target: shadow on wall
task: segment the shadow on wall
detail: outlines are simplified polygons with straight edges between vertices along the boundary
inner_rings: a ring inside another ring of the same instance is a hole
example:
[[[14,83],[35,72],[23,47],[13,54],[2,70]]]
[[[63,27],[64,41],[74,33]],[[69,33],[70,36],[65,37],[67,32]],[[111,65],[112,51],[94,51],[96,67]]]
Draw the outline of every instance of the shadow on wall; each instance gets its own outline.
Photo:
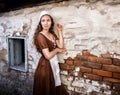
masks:
[[[0,0],[0,12],[5,12],[13,10],[20,9],[26,7],[28,7],[35,6],[39,4],[47,4],[53,2],[57,2],[64,1],[66,0]]]

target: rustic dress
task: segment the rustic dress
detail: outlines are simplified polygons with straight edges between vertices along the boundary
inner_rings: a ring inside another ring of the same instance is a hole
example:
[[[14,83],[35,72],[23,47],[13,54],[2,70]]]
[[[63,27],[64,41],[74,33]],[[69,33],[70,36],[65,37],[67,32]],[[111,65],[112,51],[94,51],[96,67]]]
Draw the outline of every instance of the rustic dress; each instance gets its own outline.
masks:
[[[58,62],[56,56],[54,56],[54,58],[50,60],[47,60],[42,53],[42,49],[48,48],[50,52],[51,51],[55,48],[55,43],[48,38],[48,37],[41,33],[37,36],[37,47],[39,50],[39,51],[42,55],[38,63],[37,69],[36,69],[34,77],[34,84],[33,91],[33,95],[69,95],[65,90],[63,86],[61,84],[61,80],[60,82],[59,75],[60,74],[56,74],[59,76],[57,77],[55,77],[55,73],[54,73],[55,71],[54,66],[50,63],[53,62]],[[57,73],[60,73],[59,72],[59,67],[57,65]],[[58,38],[56,37],[58,36],[54,35],[55,36],[55,40]]]

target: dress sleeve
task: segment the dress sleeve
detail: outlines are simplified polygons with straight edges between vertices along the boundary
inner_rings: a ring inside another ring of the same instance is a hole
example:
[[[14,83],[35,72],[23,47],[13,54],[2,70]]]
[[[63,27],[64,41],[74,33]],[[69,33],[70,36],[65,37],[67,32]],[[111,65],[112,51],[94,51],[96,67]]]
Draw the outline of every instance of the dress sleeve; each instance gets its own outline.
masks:
[[[42,34],[39,34],[37,37],[38,47],[40,50],[41,51],[43,49],[48,48],[48,45],[45,38]]]

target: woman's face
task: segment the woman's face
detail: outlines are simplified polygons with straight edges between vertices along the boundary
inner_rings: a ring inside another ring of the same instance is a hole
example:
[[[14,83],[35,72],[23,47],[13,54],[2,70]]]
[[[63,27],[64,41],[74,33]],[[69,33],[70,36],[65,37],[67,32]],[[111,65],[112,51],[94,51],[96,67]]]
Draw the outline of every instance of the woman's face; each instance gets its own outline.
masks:
[[[41,23],[43,30],[49,30],[51,26],[52,22],[50,16],[48,15],[44,15],[41,19]]]

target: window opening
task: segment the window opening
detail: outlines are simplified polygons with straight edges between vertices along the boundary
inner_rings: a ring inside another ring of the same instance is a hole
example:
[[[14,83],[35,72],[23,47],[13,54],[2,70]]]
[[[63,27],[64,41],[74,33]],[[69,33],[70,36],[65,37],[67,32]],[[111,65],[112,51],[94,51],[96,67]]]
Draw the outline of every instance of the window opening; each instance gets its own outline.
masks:
[[[10,68],[22,71],[26,72],[27,70],[27,51],[26,42],[26,38],[24,37],[9,37],[8,40],[8,49],[9,55],[8,53],[9,61],[9,66]]]

